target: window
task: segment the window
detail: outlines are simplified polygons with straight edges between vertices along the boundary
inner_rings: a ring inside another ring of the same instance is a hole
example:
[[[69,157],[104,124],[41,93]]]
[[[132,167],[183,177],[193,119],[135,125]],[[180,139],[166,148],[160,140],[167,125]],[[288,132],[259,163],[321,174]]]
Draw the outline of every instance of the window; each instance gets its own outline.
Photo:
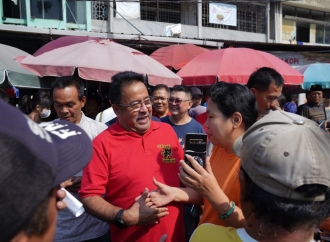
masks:
[[[317,24],[316,26],[315,41],[317,43],[323,44],[324,42],[324,25],[319,25]]]
[[[310,17],[310,10],[308,9],[298,8],[296,10],[297,14],[297,18],[298,17],[309,19]]]
[[[312,10],[311,13],[311,19],[315,20],[324,21],[325,19],[325,13],[320,11],[316,11]]]
[[[31,12],[31,16],[35,17],[36,18],[46,19],[63,20],[62,9],[62,1],[60,0],[30,0]]]
[[[282,15],[285,16],[285,15],[292,16],[296,16],[296,8],[291,6],[285,5],[283,5],[282,11]]]

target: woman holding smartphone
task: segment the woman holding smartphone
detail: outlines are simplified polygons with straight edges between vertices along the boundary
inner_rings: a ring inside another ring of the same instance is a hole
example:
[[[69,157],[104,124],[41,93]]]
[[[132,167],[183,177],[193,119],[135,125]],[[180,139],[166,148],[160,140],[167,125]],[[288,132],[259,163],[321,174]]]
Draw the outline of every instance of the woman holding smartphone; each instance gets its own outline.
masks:
[[[221,82],[214,85],[210,91],[210,96],[207,103],[207,120],[205,124],[207,130],[208,138],[214,146],[210,159],[206,161],[205,169],[202,168],[194,170],[181,160],[180,175],[181,182],[186,186],[185,188],[171,187],[165,185],[154,180],[154,184],[159,188],[150,194],[150,201],[149,205],[159,206],[163,206],[171,202],[183,202],[198,205],[204,205],[204,209],[199,224],[206,223],[210,223],[237,228],[245,227],[246,223],[242,212],[239,206],[240,189],[238,176],[240,167],[240,158],[235,155],[232,148],[234,141],[246,131],[257,119],[258,114],[254,96],[248,88],[242,85]],[[196,164],[190,155],[187,159]]]

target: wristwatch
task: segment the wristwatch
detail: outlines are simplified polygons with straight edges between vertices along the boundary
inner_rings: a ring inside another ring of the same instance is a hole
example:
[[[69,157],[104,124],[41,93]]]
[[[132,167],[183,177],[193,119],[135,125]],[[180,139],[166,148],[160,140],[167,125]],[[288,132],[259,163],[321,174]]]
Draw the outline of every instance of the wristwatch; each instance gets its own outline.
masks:
[[[124,211],[123,209],[120,209],[118,213],[116,214],[114,222],[115,226],[120,229],[124,229],[128,227],[126,226],[124,221],[122,219],[122,215]]]

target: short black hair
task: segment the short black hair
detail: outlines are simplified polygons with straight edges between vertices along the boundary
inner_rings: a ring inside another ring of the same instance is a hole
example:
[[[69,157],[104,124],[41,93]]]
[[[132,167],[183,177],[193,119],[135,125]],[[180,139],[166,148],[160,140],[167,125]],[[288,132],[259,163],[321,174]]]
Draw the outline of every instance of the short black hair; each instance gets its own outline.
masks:
[[[145,76],[131,71],[126,71],[118,73],[111,78],[112,82],[110,84],[109,93],[110,99],[112,104],[119,104],[121,101],[123,88],[130,85],[134,83],[140,82],[144,84],[147,88]]]
[[[182,85],[176,85],[172,88],[171,92],[175,91],[176,92],[183,92],[187,95],[189,99],[192,99],[192,92],[190,88],[186,86]]]
[[[284,84],[284,80],[282,76],[277,71],[272,68],[266,67],[264,67],[260,68],[251,74],[248,80],[247,85],[248,89],[255,88],[257,91],[262,92],[267,91],[267,90],[272,83],[276,85],[278,87],[282,87]]]
[[[324,185],[314,184],[304,185],[295,189],[307,197],[314,197],[318,195],[325,194],[325,201],[319,202],[305,201],[291,200],[286,198],[282,198],[271,194],[263,190],[252,181],[242,167],[241,167],[246,183],[245,192],[242,198],[244,202],[249,202],[252,204],[252,208],[256,218],[262,222],[261,226],[266,229],[273,231],[275,235],[278,230],[284,229],[289,232],[292,232],[297,229],[310,230],[330,216],[330,189]]]
[[[212,86],[209,93],[210,94],[209,98],[217,105],[217,107],[226,118],[230,118],[235,112],[239,112],[242,116],[243,122],[245,126],[245,129],[247,129],[256,122],[258,114],[256,107],[256,100],[252,92],[245,86],[238,84],[229,83],[223,82],[219,82]]]
[[[22,112],[26,114],[30,114],[36,107],[38,105],[42,108],[50,108],[53,102],[52,99],[47,92],[43,91],[39,91],[32,95],[26,95],[22,97],[21,102],[20,108]]]
[[[68,87],[73,86],[77,89],[78,95],[79,100],[83,100],[81,99],[85,96],[85,92],[84,84],[81,78],[74,76],[62,76],[64,77],[59,77],[54,81],[52,83],[52,90],[51,88],[52,94],[55,88],[64,88]]]
[[[170,94],[170,89],[167,85],[163,84],[159,84],[155,86],[152,90],[152,95],[155,91],[164,89],[168,94],[169,96]]]

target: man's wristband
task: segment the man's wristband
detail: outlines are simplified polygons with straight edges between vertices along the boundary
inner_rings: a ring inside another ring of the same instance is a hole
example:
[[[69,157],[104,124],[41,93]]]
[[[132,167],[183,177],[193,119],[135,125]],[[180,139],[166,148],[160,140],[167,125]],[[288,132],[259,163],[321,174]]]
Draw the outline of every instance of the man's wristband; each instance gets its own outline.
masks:
[[[218,212],[218,216],[220,219],[224,219],[228,217],[234,212],[236,205],[234,202],[234,201],[231,202],[232,204],[231,208],[224,214],[222,215],[221,216]]]

